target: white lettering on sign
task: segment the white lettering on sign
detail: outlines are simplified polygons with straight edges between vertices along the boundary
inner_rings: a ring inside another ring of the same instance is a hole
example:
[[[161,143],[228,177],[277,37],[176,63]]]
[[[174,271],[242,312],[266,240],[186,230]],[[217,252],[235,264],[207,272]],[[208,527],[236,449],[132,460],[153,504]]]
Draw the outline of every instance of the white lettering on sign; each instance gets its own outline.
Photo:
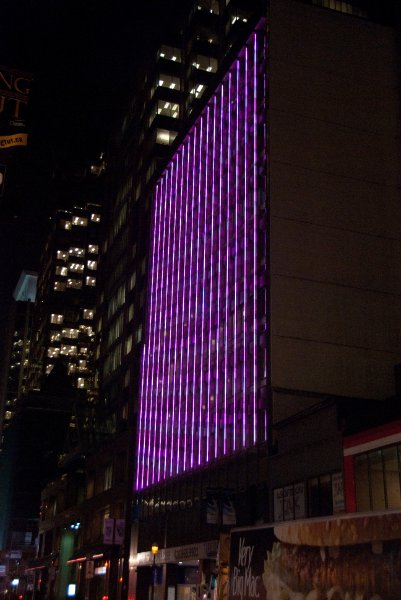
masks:
[[[254,551],[254,545],[246,545],[245,538],[240,537],[239,541],[238,556],[238,565],[233,568],[231,595],[241,598],[259,598],[258,586],[259,576],[255,576],[252,571],[252,559]]]

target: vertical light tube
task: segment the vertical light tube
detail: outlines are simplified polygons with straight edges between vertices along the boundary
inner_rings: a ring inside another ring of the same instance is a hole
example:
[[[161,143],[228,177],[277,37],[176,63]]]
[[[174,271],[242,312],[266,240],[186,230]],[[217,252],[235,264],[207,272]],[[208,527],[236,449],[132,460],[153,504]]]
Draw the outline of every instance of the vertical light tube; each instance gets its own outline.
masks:
[[[257,277],[257,259],[258,237],[257,225],[258,197],[258,168],[257,145],[257,119],[258,97],[258,86],[257,75],[258,57],[257,34],[255,31],[254,37],[253,76],[253,312],[253,380],[252,384],[253,392],[253,443],[257,443],[257,414],[257,360],[258,356],[257,333],[258,314],[257,299],[258,294]]]
[[[215,429],[216,433],[215,438],[214,458],[217,458],[219,454],[219,414],[221,409],[220,390],[220,319],[221,297],[221,264],[222,260],[221,255],[222,219],[222,196],[223,174],[222,170],[223,166],[223,118],[224,96],[224,81],[220,88],[219,141],[219,178],[218,201],[218,219],[217,223],[218,243],[217,266],[217,319],[216,342],[216,383],[215,406]]]
[[[236,60],[236,128],[235,151],[235,224],[235,246],[234,269],[234,336],[234,342],[233,346],[234,358],[233,383],[233,411],[235,416],[237,416],[237,384],[238,378],[237,367],[238,348],[237,350],[238,336],[237,326],[238,324],[238,305],[239,299],[238,270],[239,246],[238,248],[239,234],[239,225],[238,221],[239,215],[239,112],[240,92],[239,88],[240,74],[240,61]],[[237,450],[237,426],[236,419],[234,419],[233,428],[233,451]]]
[[[187,223],[187,228],[190,228],[189,235],[189,286],[187,314],[187,330],[186,334],[187,340],[186,369],[186,379],[185,384],[186,406],[185,429],[185,452],[183,466],[184,472],[187,467],[187,459],[192,468],[193,462],[194,426],[193,420],[194,412],[194,397],[192,397],[192,402],[190,402],[190,357],[192,346],[191,336],[192,306],[193,259],[193,238],[195,183],[196,150],[197,136],[197,127],[195,126],[191,137],[192,157],[192,166],[188,156],[188,171],[190,171],[192,179],[192,184],[190,193],[191,203],[190,219]],[[193,415],[188,415],[191,410]],[[187,435],[187,434],[189,434],[189,441]]]
[[[212,188],[210,205],[211,215],[210,267],[209,314],[209,352],[208,375],[208,407],[207,411],[208,417],[209,436],[210,436],[211,404],[213,391],[211,378],[212,366],[213,342],[213,299],[214,259],[214,211],[215,185],[215,150],[216,128],[216,96],[213,97],[213,122],[212,145],[212,166],[211,170],[212,184]],[[206,462],[209,462],[210,458],[210,448],[208,444],[207,451]],[[214,435],[217,435],[216,430]]]
[[[187,432],[184,430],[183,434],[184,440],[181,439],[182,431],[182,425],[185,424],[187,411],[186,408],[186,399],[185,390],[183,390],[183,361],[185,337],[185,320],[182,316],[181,327],[180,356],[179,403],[180,409],[178,417],[177,438],[176,458],[175,473],[178,474],[181,470],[181,444],[186,442]],[[182,292],[181,301],[181,310],[183,316],[185,311],[187,272],[187,233],[188,211],[189,166],[189,155],[190,141],[188,137],[185,149],[186,151],[186,184],[184,198],[185,207],[184,230],[184,236],[183,245],[184,249],[183,264]]]
[[[179,305],[180,287],[180,282],[182,255],[182,226],[183,222],[182,213],[182,209],[184,202],[183,194],[184,180],[184,154],[185,148],[182,147],[180,156],[178,157],[178,161],[180,168],[180,206],[178,219],[179,223],[177,269],[177,288],[175,302],[176,319],[175,322],[175,337],[174,360],[175,365],[174,372],[174,381],[172,403],[171,423],[172,431],[170,447],[169,474],[172,477],[175,465],[174,462],[176,455],[174,436],[174,431],[176,428],[178,437],[178,423],[180,422],[181,400],[181,396],[177,396],[177,388],[180,389],[181,365],[179,362],[177,354],[179,339],[179,332],[178,328],[179,324],[179,318],[183,315]]]
[[[203,117],[201,116],[199,122],[199,144],[198,155],[199,173],[197,191],[196,216],[197,220],[196,243],[196,257],[195,300],[194,323],[194,343],[192,373],[192,394],[193,404],[192,427],[192,440],[191,469],[195,466],[199,465],[199,456],[200,438],[198,434],[198,446],[196,450],[195,445],[195,433],[199,431],[199,423],[201,419],[202,389],[202,378],[203,380],[202,366],[197,372],[198,356],[198,334],[199,330],[198,323],[199,277],[200,230],[201,199],[202,179],[202,152],[203,130]],[[199,380],[199,395],[197,389],[197,383],[196,374]],[[193,185],[193,195],[195,198],[195,190]],[[198,409],[196,413],[196,406]]]
[[[158,350],[158,364],[156,376],[157,380],[157,384],[154,402],[154,420],[152,430],[153,438],[151,443],[152,445],[153,464],[152,469],[152,483],[157,482],[155,471],[156,449],[156,444],[158,429],[157,425],[158,407],[159,403],[163,404],[166,391],[165,386],[165,332],[167,324],[167,298],[168,282],[169,240],[171,225],[171,189],[172,171],[173,167],[171,164],[165,175],[165,195],[163,216],[164,226],[162,243],[163,245],[163,254],[161,262],[161,283],[159,311]]]
[[[243,292],[244,296],[243,313],[243,370],[242,377],[243,381],[242,418],[243,429],[242,434],[242,445],[246,448],[247,436],[247,421],[246,417],[247,411],[247,397],[246,393],[247,387],[247,317],[247,304],[248,286],[247,288],[248,250],[247,227],[248,221],[247,217],[248,193],[248,172],[249,168],[248,161],[248,125],[247,121],[248,117],[248,46],[245,49],[245,65],[244,83],[245,91],[244,114],[244,204],[243,208],[244,230],[244,248],[243,271]]]
[[[210,106],[206,106],[206,127],[205,174],[204,197],[203,237],[203,252],[202,275],[203,286],[202,287],[202,306],[201,310],[202,320],[201,347],[201,365],[200,398],[200,409],[201,413],[199,429],[199,464],[207,462],[207,449],[209,445],[209,415],[207,411],[204,425],[202,419],[203,411],[206,410],[206,403],[204,395],[205,365],[205,336],[204,336],[206,321],[206,287],[207,283],[206,270],[207,242],[207,226],[208,220],[207,216],[208,198],[209,153]],[[205,451],[202,453],[204,442],[206,446]],[[205,427],[205,437],[203,434],[203,427]],[[207,372],[208,377],[211,375]]]
[[[231,160],[231,97],[232,75],[231,71],[228,75],[227,116],[228,121],[227,142],[227,178],[226,201],[226,255],[225,259],[226,267],[225,298],[225,338],[224,345],[225,349],[224,372],[224,427],[223,454],[227,454],[227,423],[228,417],[227,394],[228,383],[230,376],[228,369],[229,341],[229,321],[230,317],[229,308],[230,301],[229,278],[231,260],[230,259],[230,196],[231,190],[230,186]]]

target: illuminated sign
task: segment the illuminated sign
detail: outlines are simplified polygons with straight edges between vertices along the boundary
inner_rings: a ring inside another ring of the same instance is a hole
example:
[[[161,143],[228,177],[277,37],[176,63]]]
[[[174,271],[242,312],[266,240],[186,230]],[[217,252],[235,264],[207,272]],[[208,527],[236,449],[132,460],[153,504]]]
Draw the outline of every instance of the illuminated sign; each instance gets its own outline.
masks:
[[[20,133],[12,135],[0,136],[0,149],[8,148],[14,146],[26,146],[28,137],[26,133]]]
[[[24,131],[25,127],[26,111],[31,90],[32,74],[5,67],[0,65],[0,132],[4,134],[14,133],[16,129]],[[14,136],[2,135],[3,143],[0,143],[0,148],[8,148],[14,146],[26,146],[26,135],[19,134],[18,136]],[[11,139],[8,144],[5,137],[18,138],[20,139]]]

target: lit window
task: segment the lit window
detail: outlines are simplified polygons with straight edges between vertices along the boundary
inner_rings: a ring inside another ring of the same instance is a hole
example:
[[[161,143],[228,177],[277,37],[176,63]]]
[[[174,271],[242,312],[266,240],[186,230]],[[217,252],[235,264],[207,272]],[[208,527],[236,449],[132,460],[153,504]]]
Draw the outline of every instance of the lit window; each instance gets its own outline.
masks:
[[[89,244],[88,247],[88,253],[93,254],[98,254],[99,248],[99,246],[94,244]]]
[[[176,89],[179,90],[180,88],[180,81],[179,77],[172,75],[162,74],[159,79],[158,82],[158,86],[172,89]]]
[[[92,309],[83,309],[83,318],[86,319],[93,319],[94,315],[94,310]]]
[[[69,255],[72,256],[84,256],[85,252],[86,251],[82,248],[78,247],[70,247],[69,250]]]
[[[52,313],[50,317],[50,322],[54,324],[62,324],[64,318],[62,314],[56,314]]]
[[[104,490],[106,490],[110,489],[112,485],[112,481],[113,469],[111,464],[105,468],[104,475]]]
[[[79,354],[83,354],[86,355],[88,352],[88,348],[86,347],[81,347],[79,351],[81,353]]]
[[[77,384],[78,388],[85,388],[85,379],[81,377],[78,377],[77,380]]]
[[[77,353],[77,346],[73,345],[62,345],[60,350],[60,354],[65,355],[71,356],[72,355],[76,355]]]
[[[136,343],[140,343],[142,339],[142,326],[140,325],[137,329],[135,333],[135,339]]]
[[[88,222],[87,218],[86,217],[74,216],[72,218],[72,224],[76,226],[87,226]]]
[[[55,365],[51,364],[52,363],[46,365],[46,370],[45,368],[46,375],[50,374],[50,373],[52,370],[54,366]]]
[[[60,221],[61,228],[68,230],[72,229],[71,228],[71,221],[63,220]]]
[[[82,286],[82,281],[77,279],[73,279],[69,278],[68,280],[67,278],[67,287],[69,288],[76,289],[80,289]]]
[[[92,287],[96,285],[96,278],[94,277],[88,277],[90,276],[86,277],[86,285],[88,286],[92,286]]]
[[[92,327],[90,326],[80,325],[80,331],[86,334],[86,335],[90,337],[94,335],[94,332]]]
[[[91,270],[96,270],[97,268],[97,261],[92,260],[88,260],[90,261],[87,261],[87,268]]]
[[[50,358],[55,358],[59,356],[60,352],[60,348],[54,347],[49,347],[47,351],[47,356]]]
[[[174,62],[181,62],[181,52],[179,48],[172,47],[164,45],[162,45],[159,52],[159,57],[164,59],[166,60],[170,60]]]
[[[68,272],[67,267],[63,266],[57,266],[56,269],[56,275],[65,276],[66,276]]]
[[[132,303],[129,307],[128,314],[128,321],[131,321],[133,319],[134,315],[134,306]]]
[[[132,349],[132,335],[126,339],[125,346],[125,354],[128,354]]]
[[[55,281],[54,284],[54,291],[64,291],[66,286],[65,282],[59,281]]]
[[[84,270],[84,265],[79,263],[70,263],[69,266],[69,270],[73,272],[75,272],[82,273]]]
[[[157,129],[156,138],[156,142],[163,145],[169,145],[173,142],[177,135],[177,132],[174,132],[169,130],[161,129]]]
[[[50,341],[53,342],[57,342],[61,341],[61,333],[56,331],[52,331],[50,335]]]
[[[100,214],[92,213],[91,216],[91,221],[96,222],[100,222],[101,219]]]
[[[79,360],[79,367],[78,365],[79,371],[86,371],[87,369],[87,361],[85,360]]]
[[[67,338],[74,339],[78,338],[79,332],[79,330],[77,329],[71,328],[67,328],[62,330],[62,336]]]
[[[76,365],[71,363],[68,366],[68,373],[69,375],[75,373],[76,371]]]
[[[68,257],[68,253],[65,251],[61,250],[57,250],[57,251],[56,255],[58,260],[61,260],[66,261]]]

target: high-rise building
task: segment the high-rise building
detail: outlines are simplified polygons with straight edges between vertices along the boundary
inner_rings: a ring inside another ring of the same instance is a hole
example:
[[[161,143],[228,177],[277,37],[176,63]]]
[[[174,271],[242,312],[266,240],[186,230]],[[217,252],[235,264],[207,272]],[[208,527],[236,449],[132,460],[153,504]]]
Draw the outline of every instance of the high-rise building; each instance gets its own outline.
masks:
[[[10,310],[10,331],[12,338],[10,339],[9,360],[6,366],[7,376],[4,395],[0,404],[0,433],[7,427],[13,416],[18,398],[24,393],[28,369],[30,343],[32,331],[32,315],[33,307],[36,297],[37,274],[29,271],[22,271],[13,294],[14,302]]]
[[[205,582],[212,586],[213,546],[235,521],[241,525],[334,513],[346,505],[332,494],[342,480],[342,433],[353,413],[394,394],[394,367],[398,362],[400,345],[383,322],[399,323],[397,265],[400,251],[394,228],[401,221],[398,186],[400,146],[392,134],[400,129],[398,109],[397,37],[384,12],[373,14],[367,3],[313,3],[290,0],[268,2],[266,38],[263,25],[247,38],[203,103],[187,135],[177,139],[174,154],[152,191],[146,311],[138,394],[136,495],[139,535],[131,558],[139,595],[155,585],[159,593],[180,581],[178,596]],[[367,82],[374,83],[381,102],[370,102]],[[153,576],[151,546],[156,540],[160,548]]]
[[[33,389],[39,389],[42,378],[51,372],[56,362],[63,361],[70,376],[78,389],[90,396],[94,390],[93,362],[94,348],[94,315],[96,299],[96,288],[101,220],[100,205],[88,204],[83,207],[75,207],[69,211],[58,210],[51,221],[51,229],[42,256],[42,261],[38,282],[37,299],[34,317],[34,338],[31,346],[30,369],[28,384]]]

